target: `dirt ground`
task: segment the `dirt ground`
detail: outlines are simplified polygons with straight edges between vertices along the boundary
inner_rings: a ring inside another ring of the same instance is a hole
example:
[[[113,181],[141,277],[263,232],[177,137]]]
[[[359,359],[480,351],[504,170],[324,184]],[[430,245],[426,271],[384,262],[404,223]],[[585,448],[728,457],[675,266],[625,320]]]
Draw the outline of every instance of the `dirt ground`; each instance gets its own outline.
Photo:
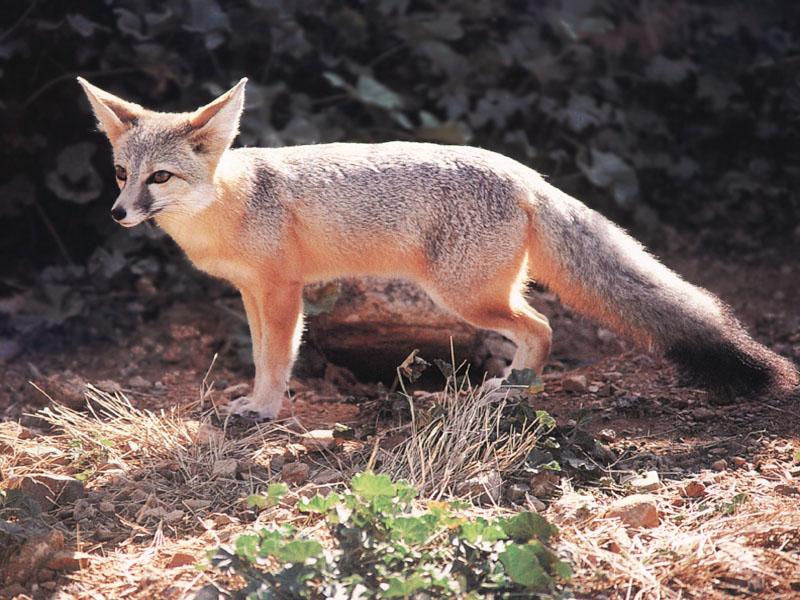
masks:
[[[599,531],[569,508],[576,496],[599,507],[618,496],[619,488],[580,490],[580,483],[562,483],[562,491],[546,499],[546,513],[562,530],[563,550],[571,556],[577,570],[570,592],[580,597],[800,597],[800,465],[794,462],[800,450],[800,398],[748,400],[712,397],[703,391],[680,386],[673,369],[661,359],[562,308],[549,293],[533,293],[534,304],[551,318],[555,336],[553,356],[544,378],[545,391],[535,398],[535,408],[548,410],[561,425],[576,419],[615,453],[611,473],[657,471],[663,484],[657,495],[663,515],[661,525],[650,533],[624,534],[625,542],[590,539],[581,530]],[[67,340],[54,338],[0,366],[0,423],[18,421],[46,444],[52,429],[38,417],[29,416],[51,403],[30,381],[55,399],[79,410],[83,406],[81,382],[90,382],[107,391],[122,390],[135,408],[159,412],[179,405],[185,418],[197,420],[200,409],[224,405],[252,376],[224,346],[226,317],[213,307],[182,304],[168,307],[138,331],[123,332],[128,343],[70,347]],[[800,364],[800,262],[729,261],[675,256],[667,263],[692,281],[704,285],[730,303],[755,337]],[[339,421],[359,429],[389,430],[403,420],[402,409],[386,399],[387,384],[356,382],[343,370],[328,366],[324,377],[293,380],[294,402],[285,404],[286,416],[294,416],[305,429],[328,427]],[[707,533],[715,563],[701,541],[688,542],[687,557],[670,557],[680,536],[698,535],[708,525],[687,512],[686,481],[700,481],[711,496],[718,494],[721,505],[746,495],[752,508],[727,515]],[[5,595],[84,597],[113,597],[84,566],[70,572],[52,572],[6,589]],[[127,543],[156,550],[166,537],[179,542],[185,528],[156,527],[129,522],[133,543],[88,532],[80,541],[81,551],[105,556],[124,553]],[[118,597],[178,597],[207,581],[195,572],[175,577],[174,585],[166,586],[153,572],[143,576],[131,563]],[[751,535],[737,519],[777,525],[771,514],[780,514],[783,529]],[[729,531],[744,554],[724,562],[723,532]],[[9,460],[0,488],[25,470]],[[738,575],[730,570],[750,559],[754,562]],[[706,576],[686,574],[708,562]],[[209,392],[200,392],[208,371]],[[627,588],[622,574],[630,569]],[[617,574],[603,578],[602,570]],[[212,368],[213,356],[222,349]]]

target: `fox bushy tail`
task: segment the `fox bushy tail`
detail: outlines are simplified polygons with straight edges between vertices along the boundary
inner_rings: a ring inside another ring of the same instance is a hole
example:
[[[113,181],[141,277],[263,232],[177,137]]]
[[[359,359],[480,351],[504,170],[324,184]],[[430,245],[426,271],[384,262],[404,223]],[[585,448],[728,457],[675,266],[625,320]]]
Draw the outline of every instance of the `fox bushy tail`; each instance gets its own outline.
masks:
[[[762,392],[786,394],[798,386],[798,371],[792,363],[752,339],[725,304],[714,295],[685,281],[647,252],[639,243],[610,221],[549,184],[544,183],[534,190],[532,199],[533,229],[529,262],[532,277],[549,287],[568,305],[620,332],[658,349],[692,382],[711,388],[732,390],[738,393],[751,394]]]

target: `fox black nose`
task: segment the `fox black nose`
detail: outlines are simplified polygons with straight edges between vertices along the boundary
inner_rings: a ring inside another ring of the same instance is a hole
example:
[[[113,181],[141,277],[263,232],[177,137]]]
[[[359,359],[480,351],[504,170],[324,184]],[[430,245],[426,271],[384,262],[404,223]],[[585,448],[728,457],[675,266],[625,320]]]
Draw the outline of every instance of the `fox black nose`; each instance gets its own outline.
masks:
[[[121,207],[114,207],[111,211],[112,218],[118,222],[123,220],[126,216],[126,210]]]

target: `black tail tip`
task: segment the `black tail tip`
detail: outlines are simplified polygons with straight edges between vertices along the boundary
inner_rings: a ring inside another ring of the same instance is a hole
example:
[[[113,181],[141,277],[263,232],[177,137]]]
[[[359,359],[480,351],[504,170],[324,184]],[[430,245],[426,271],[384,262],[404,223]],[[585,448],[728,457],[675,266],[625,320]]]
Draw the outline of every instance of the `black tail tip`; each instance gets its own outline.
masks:
[[[676,343],[665,352],[666,357],[677,366],[681,374],[695,384],[714,390],[725,390],[748,396],[763,394],[782,396],[790,394],[800,385],[800,377],[796,368],[791,362],[751,339],[747,338],[738,340],[712,341],[696,340]]]

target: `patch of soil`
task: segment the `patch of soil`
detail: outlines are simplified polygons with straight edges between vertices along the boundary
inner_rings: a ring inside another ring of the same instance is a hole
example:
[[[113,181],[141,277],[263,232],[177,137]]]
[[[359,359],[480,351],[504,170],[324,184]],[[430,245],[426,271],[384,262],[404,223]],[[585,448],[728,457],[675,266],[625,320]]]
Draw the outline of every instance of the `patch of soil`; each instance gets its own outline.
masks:
[[[663,479],[681,479],[725,461],[725,469],[738,476],[765,472],[799,450],[800,398],[717,398],[703,391],[681,386],[673,369],[660,357],[649,353],[565,309],[548,293],[532,292],[532,303],[549,317],[554,330],[553,356],[544,378],[545,391],[536,397],[536,408],[546,409],[562,424],[575,421],[610,446],[618,458],[612,469],[637,471],[656,468]],[[119,332],[125,342],[83,345],[65,350],[68,340],[28,350],[9,364],[0,365],[0,421],[17,421],[44,432],[47,425],[29,414],[51,402],[30,380],[55,400],[80,407],[79,382],[91,382],[106,390],[122,389],[136,407],[158,410],[180,405],[191,412],[210,403],[219,407],[248,390],[252,368],[243,365],[228,340],[229,315],[210,307],[186,303],[165,307],[155,319],[130,332]],[[667,262],[689,280],[704,285],[730,303],[755,337],[798,363],[800,359],[800,276],[800,265],[731,263],[712,258],[688,259],[677,257]],[[315,376],[292,380],[293,402],[285,402],[283,417],[292,418],[308,430],[340,423],[359,428],[391,428],[393,419],[406,408],[386,398],[391,383],[358,383],[346,369],[323,364]]]

